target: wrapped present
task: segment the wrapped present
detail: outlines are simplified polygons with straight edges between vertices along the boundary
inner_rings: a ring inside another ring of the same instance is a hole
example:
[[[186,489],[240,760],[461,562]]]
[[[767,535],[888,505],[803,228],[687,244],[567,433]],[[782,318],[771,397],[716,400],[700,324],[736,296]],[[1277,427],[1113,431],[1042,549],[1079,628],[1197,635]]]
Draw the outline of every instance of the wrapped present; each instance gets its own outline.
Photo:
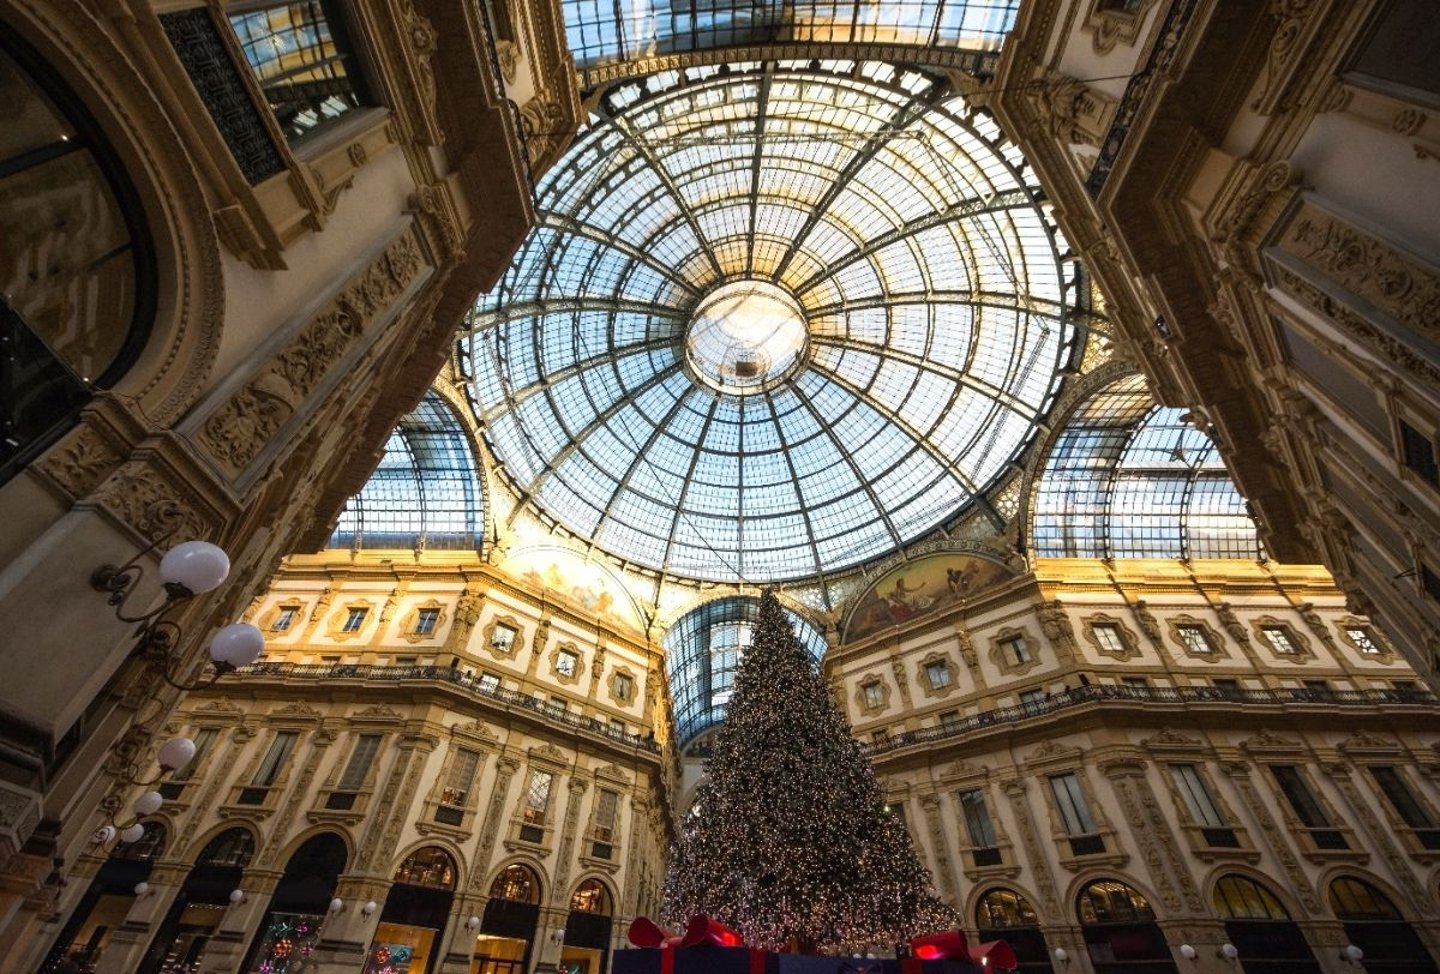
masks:
[[[613,952],[612,974],[777,974],[773,954],[744,946],[739,933],[703,914],[692,917],[681,934],[671,934],[647,918],[637,918],[629,927],[629,939],[639,949],[623,949]]]

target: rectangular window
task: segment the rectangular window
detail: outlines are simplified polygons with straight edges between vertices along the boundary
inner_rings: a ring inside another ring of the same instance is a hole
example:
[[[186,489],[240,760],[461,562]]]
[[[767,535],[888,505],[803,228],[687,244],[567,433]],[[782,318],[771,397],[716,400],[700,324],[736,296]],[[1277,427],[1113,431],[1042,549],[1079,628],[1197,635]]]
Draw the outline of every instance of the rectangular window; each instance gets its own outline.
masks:
[[[625,722],[618,718],[611,717],[608,720],[609,727],[612,732],[620,734],[627,734],[627,726]]]
[[[883,744],[889,741],[889,734],[888,730],[883,728],[871,732],[872,743],[877,744]]]
[[[351,633],[358,632],[362,627],[368,612],[368,608],[350,608],[342,628],[342,632],[347,633]]]
[[[494,692],[500,688],[500,678],[497,674],[483,670],[478,679],[478,685],[481,690],[488,692]]]
[[[940,716],[940,724],[941,728],[947,731],[957,731],[963,724],[963,718],[958,710],[945,711]]]
[[[213,745],[219,734],[219,727],[200,727],[193,739],[196,748],[195,754],[191,761],[171,774],[170,782],[184,782],[190,780],[202,764],[208,752]]]
[[[884,698],[882,685],[878,682],[871,682],[863,685],[862,688],[866,707],[872,709],[878,709],[884,706]]]
[[[1238,680],[1231,678],[1216,678],[1211,681],[1212,686],[1224,693],[1238,693],[1241,688]]]
[[[1139,690],[1149,689],[1151,685],[1147,677],[1123,677],[1121,681],[1124,686]]]
[[[1365,655],[1380,655],[1383,651],[1367,629],[1356,627],[1347,627],[1344,632],[1353,644]]]
[[[1332,688],[1329,682],[1325,680],[1313,679],[1303,681],[1304,688],[1311,696],[1318,697],[1323,697],[1331,694]]]
[[[546,702],[546,709],[555,713],[565,713],[568,709],[567,701],[563,697],[553,696]]]
[[[454,807],[463,807],[465,803],[480,761],[480,752],[467,748],[459,748],[452,762],[448,777],[440,798],[441,804]]]
[[[1004,641],[1003,648],[1006,659],[1012,664],[1020,665],[1030,662],[1033,658],[1028,646],[1027,642],[1023,636],[1014,636]]]
[[[366,734],[359,737],[345,769],[337,785],[336,791],[355,792],[363,786],[367,774],[377,752],[381,741],[381,734]]]
[[[1189,813],[1194,821],[1203,828],[1212,829],[1226,829],[1227,824],[1209,793],[1195,765],[1191,764],[1172,764],[1170,768],[1173,780]]]
[[[514,645],[519,631],[511,626],[501,623],[497,623],[492,631],[490,642],[492,647],[508,653]]]
[[[1298,653],[1298,648],[1292,637],[1289,627],[1282,625],[1268,625],[1261,627],[1261,634],[1266,641],[1277,654],[1288,655],[1294,655]]]
[[[634,686],[634,680],[627,674],[620,673],[615,675],[613,687],[614,689],[614,696],[621,701],[626,701],[630,700],[633,694]]]
[[[595,836],[597,840],[607,843],[613,843],[618,811],[619,793],[602,788],[599,793],[595,816]]]
[[[523,819],[527,825],[544,826],[549,802],[553,775],[548,772],[534,770],[531,774],[527,791]]]
[[[561,650],[557,655],[555,665],[556,672],[567,679],[575,676],[578,670],[578,656],[574,653],[567,650]]]
[[[419,635],[429,635],[433,633],[438,622],[440,609],[435,607],[425,607],[418,610],[416,617],[413,633]]]
[[[1428,484],[1440,487],[1440,464],[1438,464],[1434,444],[1429,437],[1402,419],[1399,422],[1401,434],[1402,459],[1405,466]]]
[[[1097,623],[1092,626],[1092,631],[1097,642],[1103,651],[1110,653],[1123,654],[1127,652],[1127,647],[1121,631],[1118,626],[1112,623]]]
[[[1328,816],[1297,767],[1279,765],[1271,767],[1271,771],[1291,807],[1303,826],[1311,830],[1311,836],[1317,847],[1323,849],[1348,849],[1344,836],[1333,828]]]
[[[418,657],[414,656],[400,656],[395,659],[395,664],[399,666],[414,666],[418,664]]]
[[[1421,588],[1433,600],[1440,601],[1440,575],[1426,563],[1421,563],[1420,568]]]
[[[1021,704],[1027,713],[1033,714],[1043,712],[1049,694],[1044,688],[1021,692],[1019,698]]]
[[[983,790],[979,789],[970,789],[959,793],[959,802],[964,815],[965,823],[971,846],[979,848],[994,848],[998,845]]]
[[[1198,625],[1178,625],[1177,629],[1187,651],[1193,654],[1208,655],[1214,651],[1205,628]]]
[[[288,141],[295,142],[323,124],[370,102],[353,48],[348,39],[343,20],[338,18],[330,3],[313,0],[242,0],[228,4],[227,14],[246,61]]]
[[[272,631],[279,632],[288,631],[293,624],[299,611],[297,606],[284,606],[280,608],[279,613],[270,627]]]
[[[937,661],[926,664],[926,673],[931,688],[937,690],[948,688],[951,682],[951,676],[949,666],[943,661]]]
[[[1089,810],[1077,776],[1073,772],[1049,776],[1049,782],[1067,834],[1074,836],[1095,834],[1098,830]]]
[[[1396,812],[1407,825],[1416,830],[1433,830],[1437,827],[1430,814],[1397,770],[1388,766],[1372,766],[1370,772],[1380,789]],[[1427,843],[1427,848],[1435,847]]]
[[[259,788],[273,785],[297,743],[299,731],[279,731],[271,742],[270,747],[251,780],[251,786]]]

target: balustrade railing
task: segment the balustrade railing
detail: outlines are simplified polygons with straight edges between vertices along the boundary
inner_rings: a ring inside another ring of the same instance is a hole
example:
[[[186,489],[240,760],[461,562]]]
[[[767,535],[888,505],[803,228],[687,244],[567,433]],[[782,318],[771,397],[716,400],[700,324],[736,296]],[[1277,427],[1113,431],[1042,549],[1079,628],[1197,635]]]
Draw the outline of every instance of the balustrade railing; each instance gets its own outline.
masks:
[[[1440,705],[1440,698],[1423,689],[1395,689],[1351,691],[1304,688],[1238,689],[1215,687],[1136,687],[1120,685],[1089,685],[1067,689],[1043,699],[952,719],[946,725],[895,734],[883,741],[874,742],[864,746],[865,753],[874,756],[920,743],[948,739],[993,727],[1042,717],[1087,704],[1126,703],[1147,703],[1165,705],[1194,705],[1291,706],[1307,704],[1347,707],[1379,707],[1434,708]]]
[[[288,680],[324,681],[351,680],[377,684],[389,684],[416,681],[437,682],[457,687],[477,696],[526,710],[547,721],[571,727],[614,740],[628,746],[655,753],[659,753],[659,746],[653,736],[632,734],[610,726],[595,718],[559,708],[549,699],[493,685],[463,670],[439,666],[411,665],[380,666],[356,664],[302,664],[262,662],[240,671],[239,678],[276,678]]]

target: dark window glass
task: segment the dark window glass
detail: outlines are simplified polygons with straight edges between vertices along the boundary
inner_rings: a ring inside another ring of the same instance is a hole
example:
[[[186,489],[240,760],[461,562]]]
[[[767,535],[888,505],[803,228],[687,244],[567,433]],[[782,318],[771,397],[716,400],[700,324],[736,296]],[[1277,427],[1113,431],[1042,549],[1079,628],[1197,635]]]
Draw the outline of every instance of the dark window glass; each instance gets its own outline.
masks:
[[[1404,822],[1413,829],[1427,829],[1435,827],[1431,817],[1404,779],[1395,768],[1386,766],[1370,767],[1370,772],[1386,798]]]
[[[255,76],[288,141],[295,142],[327,122],[370,102],[355,53],[335,4],[321,0],[278,1],[230,3],[226,11],[249,68]]]
[[[1402,419],[1399,423],[1401,434],[1402,458],[1405,466],[1425,481],[1434,486],[1440,486],[1440,466],[1437,461],[1434,445],[1429,437]]]

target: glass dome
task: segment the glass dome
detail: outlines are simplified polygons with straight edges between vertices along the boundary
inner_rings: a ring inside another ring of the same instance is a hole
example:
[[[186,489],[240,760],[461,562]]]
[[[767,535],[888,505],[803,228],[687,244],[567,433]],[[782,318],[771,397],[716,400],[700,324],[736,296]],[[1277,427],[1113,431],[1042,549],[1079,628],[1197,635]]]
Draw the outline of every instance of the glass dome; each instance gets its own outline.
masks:
[[[626,562],[685,579],[758,582],[823,575],[882,556],[946,523],[1006,479],[1050,407],[1076,344],[1069,318],[1073,271],[1026,162],[990,120],[929,75],[880,64],[807,62],[687,69],[611,88],[599,118],[538,187],[537,225],[500,285],[478,303],[461,351],[475,410],[504,478],[531,509]]]

